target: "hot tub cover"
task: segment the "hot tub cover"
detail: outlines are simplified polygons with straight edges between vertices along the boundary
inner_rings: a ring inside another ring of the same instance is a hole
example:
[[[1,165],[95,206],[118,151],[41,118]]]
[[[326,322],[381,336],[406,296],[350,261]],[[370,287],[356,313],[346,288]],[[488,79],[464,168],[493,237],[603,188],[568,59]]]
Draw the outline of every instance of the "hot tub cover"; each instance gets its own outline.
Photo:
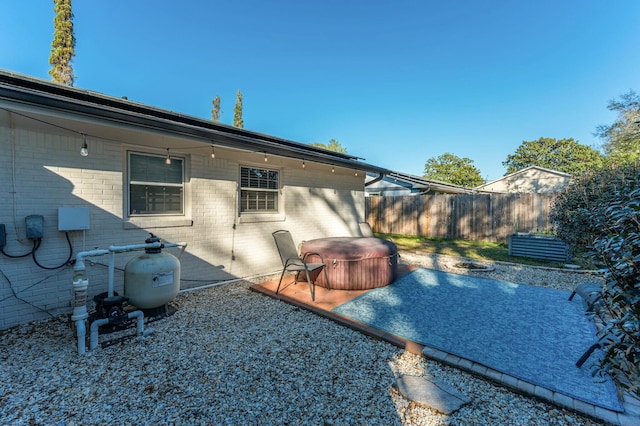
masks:
[[[355,290],[376,288],[387,285],[395,280],[397,273],[397,247],[392,241],[376,238],[348,237],[330,237],[306,241],[302,245],[301,253],[319,253],[325,262],[329,278],[329,288],[334,289]],[[327,287],[323,273],[314,277],[317,285]],[[320,262],[320,257],[316,255],[309,255],[307,259],[311,262]]]

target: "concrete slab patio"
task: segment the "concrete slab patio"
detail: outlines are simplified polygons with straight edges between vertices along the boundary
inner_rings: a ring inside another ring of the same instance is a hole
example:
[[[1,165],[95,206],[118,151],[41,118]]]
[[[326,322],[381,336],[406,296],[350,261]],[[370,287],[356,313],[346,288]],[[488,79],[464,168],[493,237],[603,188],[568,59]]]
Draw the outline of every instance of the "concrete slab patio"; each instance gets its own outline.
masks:
[[[622,393],[621,402],[625,411],[621,413],[604,409],[521,380],[474,362],[418,343],[359,322],[332,312],[334,308],[370,290],[330,290],[317,286],[315,292],[315,302],[311,299],[306,281],[293,284],[293,276],[285,277],[279,293],[275,295],[278,279],[251,286],[252,290],[297,306],[329,319],[374,338],[388,342],[411,353],[420,354],[426,357],[460,369],[510,389],[515,392],[565,408],[608,424],[627,426],[640,424],[640,400],[627,393]],[[398,265],[399,277],[419,267],[402,263]]]

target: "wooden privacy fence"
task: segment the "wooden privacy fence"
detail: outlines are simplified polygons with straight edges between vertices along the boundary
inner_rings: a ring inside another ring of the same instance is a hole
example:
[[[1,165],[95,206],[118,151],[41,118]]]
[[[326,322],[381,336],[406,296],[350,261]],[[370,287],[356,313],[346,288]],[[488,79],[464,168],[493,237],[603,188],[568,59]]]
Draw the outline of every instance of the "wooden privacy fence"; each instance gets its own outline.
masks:
[[[509,235],[518,232],[550,231],[553,227],[548,218],[555,194],[522,194],[442,194],[406,196],[374,196],[365,198],[365,217],[375,232],[393,234],[462,239],[507,242]]]

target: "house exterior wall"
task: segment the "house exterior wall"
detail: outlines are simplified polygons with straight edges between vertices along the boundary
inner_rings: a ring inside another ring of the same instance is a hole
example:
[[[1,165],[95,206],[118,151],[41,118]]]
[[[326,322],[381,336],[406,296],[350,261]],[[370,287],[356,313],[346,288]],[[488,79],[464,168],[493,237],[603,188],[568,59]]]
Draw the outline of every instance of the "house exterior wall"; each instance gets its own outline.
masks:
[[[563,174],[558,174],[543,170],[532,168],[523,171],[478,187],[484,191],[503,193],[555,193],[563,191],[570,180],[570,176]]]
[[[89,140],[89,157],[79,156],[82,137],[59,128],[34,124],[18,119],[5,111],[0,111],[0,223],[6,226],[6,253],[14,255],[29,253],[34,244],[25,237],[25,216],[37,214],[44,216],[44,236],[35,257],[40,264],[49,267],[63,264],[70,253],[65,234],[57,230],[58,207],[87,207],[90,213],[90,230],[68,232],[74,253],[117,245],[142,244],[151,232],[168,242],[185,242],[189,245],[181,259],[181,290],[228,280],[279,271],[281,266],[271,233],[279,229],[289,229],[296,242],[327,236],[358,236],[358,222],[364,219],[364,171],[355,176],[353,170],[336,167],[333,173],[330,166],[308,162],[303,169],[299,160],[270,156],[267,164],[261,154],[219,148],[213,160],[207,150],[190,150],[184,140],[184,149],[172,149],[172,155],[184,157],[186,166],[186,213],[184,217],[128,219],[125,209],[127,150],[163,154],[162,135],[152,135],[160,140],[158,148],[142,147],[132,144],[139,138],[150,138],[146,130],[119,129],[120,140],[109,139]],[[49,271],[38,267],[31,256],[13,259],[0,254],[0,329],[65,313],[72,313],[72,266]],[[240,215],[238,211],[240,165],[272,168],[280,171],[280,196],[283,200],[278,216]],[[88,299],[107,290],[109,256],[87,258]],[[143,252],[116,253],[115,291],[123,295],[123,269],[128,261]],[[179,248],[165,249],[177,256]]]

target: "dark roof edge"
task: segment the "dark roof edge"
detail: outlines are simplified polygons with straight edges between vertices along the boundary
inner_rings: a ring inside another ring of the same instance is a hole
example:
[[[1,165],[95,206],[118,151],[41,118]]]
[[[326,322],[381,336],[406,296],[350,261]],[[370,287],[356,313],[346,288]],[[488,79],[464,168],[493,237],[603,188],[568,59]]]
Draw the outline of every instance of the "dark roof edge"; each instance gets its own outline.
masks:
[[[112,119],[206,139],[221,138],[231,145],[236,144],[241,148],[265,152],[270,154],[303,159],[379,173],[387,173],[389,170],[359,161],[360,157],[336,152],[317,147],[227,125],[167,110],[161,109],[95,92],[75,88],[15,73],[0,70],[0,98],[16,100],[26,103],[50,107],[70,112],[82,113],[108,119]]]
[[[393,171],[386,174],[391,178],[396,178],[413,184],[417,184],[424,185],[432,189],[442,190],[446,190],[457,193],[473,193],[473,188],[468,188],[453,184],[436,180],[423,178],[418,176]]]

